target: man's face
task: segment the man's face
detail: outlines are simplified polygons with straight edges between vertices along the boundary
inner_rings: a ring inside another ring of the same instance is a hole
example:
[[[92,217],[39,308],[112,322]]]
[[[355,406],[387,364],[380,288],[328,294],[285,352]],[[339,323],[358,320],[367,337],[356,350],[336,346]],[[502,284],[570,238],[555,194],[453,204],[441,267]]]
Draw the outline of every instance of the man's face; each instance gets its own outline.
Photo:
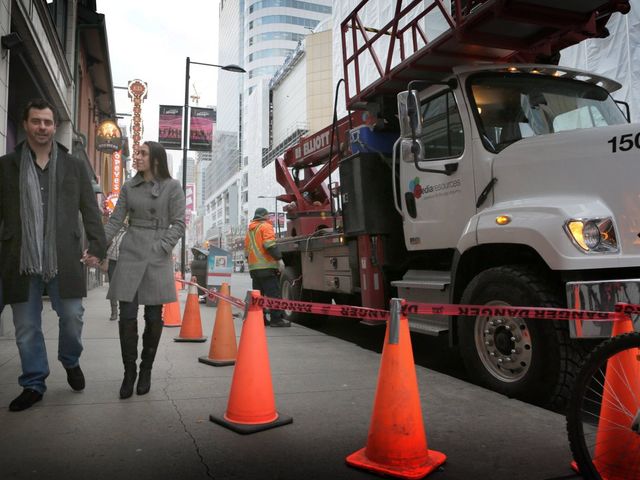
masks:
[[[29,111],[29,115],[27,120],[23,122],[23,125],[26,133],[28,142],[32,147],[51,145],[56,129],[53,112],[49,108],[41,109],[31,108]]]

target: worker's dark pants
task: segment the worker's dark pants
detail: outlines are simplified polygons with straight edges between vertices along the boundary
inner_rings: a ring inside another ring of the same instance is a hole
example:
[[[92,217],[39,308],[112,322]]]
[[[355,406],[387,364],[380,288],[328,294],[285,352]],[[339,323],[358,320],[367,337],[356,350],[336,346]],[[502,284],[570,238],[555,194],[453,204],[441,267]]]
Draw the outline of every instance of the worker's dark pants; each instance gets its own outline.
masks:
[[[249,271],[252,279],[252,286],[254,290],[259,290],[263,296],[274,298],[281,298],[280,292],[278,270],[269,268]],[[283,312],[280,310],[270,310],[270,320],[275,322],[282,320]]]

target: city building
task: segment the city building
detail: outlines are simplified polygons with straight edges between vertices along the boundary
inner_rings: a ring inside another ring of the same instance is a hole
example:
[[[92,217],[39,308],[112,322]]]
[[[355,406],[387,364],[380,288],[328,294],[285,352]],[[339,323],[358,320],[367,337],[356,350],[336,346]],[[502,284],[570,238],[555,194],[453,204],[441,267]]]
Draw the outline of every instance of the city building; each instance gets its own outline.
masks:
[[[106,28],[104,15],[96,12],[96,0],[38,0],[30,1],[0,0],[0,156],[11,151],[26,137],[22,125],[22,113],[27,101],[39,96],[51,102],[59,112],[56,140],[66,147],[72,154],[84,160],[93,182],[99,205],[104,201],[104,193],[109,191],[111,186],[111,154],[98,151],[96,147],[96,128],[103,120],[115,118],[112,77]],[[101,283],[101,277],[95,269],[87,269],[87,285],[90,289]],[[3,333],[0,319],[0,335]]]
[[[307,35],[323,21],[331,17],[332,0],[300,1],[296,0],[242,0],[238,1],[220,0],[220,23],[219,61],[221,65],[240,64],[247,72],[244,76],[222,71],[218,81],[218,133],[223,131],[235,137],[237,156],[226,154],[219,157],[214,156],[211,168],[219,162],[227,162],[222,177],[215,176],[218,188],[207,187],[211,192],[205,200],[210,213],[216,211],[215,226],[219,230],[204,229],[208,240],[218,239],[217,244],[228,248],[235,243],[233,231],[238,231],[237,236],[243,236],[247,224],[250,219],[258,197],[274,196],[280,192],[276,191],[272,164],[262,172],[262,155],[272,147],[270,116],[271,108],[269,82],[272,77],[293,54]],[[222,208],[220,203],[229,198],[228,208]],[[221,212],[225,212],[223,225],[218,225],[222,216]],[[270,177],[260,176],[269,170]],[[260,165],[258,170],[249,165]],[[270,204],[274,200],[261,200]]]
[[[299,141],[301,136],[310,135],[326,127],[331,123],[333,111],[332,64],[332,32],[328,21],[316,27],[319,31],[307,35],[272,78],[267,86],[269,103],[266,108],[269,144],[267,149],[263,148],[260,155],[252,155],[248,164],[249,192],[248,210],[252,211],[259,206],[265,207],[275,215],[279,214],[279,227],[284,227],[283,209],[284,205],[274,200],[276,196],[284,193],[281,186],[276,182],[274,161]]]
[[[52,102],[59,111],[60,117],[56,139],[77,155],[87,160],[88,165],[94,173],[95,180],[99,180],[102,173],[101,168],[107,156],[98,151],[95,144],[96,128],[102,120],[115,117],[113,90],[107,37],[104,16],[96,12],[96,2],[89,0],[70,1],[66,0],[19,2],[0,0],[0,30],[2,55],[0,55],[0,155],[10,151],[24,138],[21,122],[22,109],[28,100],[35,97],[43,97]]]

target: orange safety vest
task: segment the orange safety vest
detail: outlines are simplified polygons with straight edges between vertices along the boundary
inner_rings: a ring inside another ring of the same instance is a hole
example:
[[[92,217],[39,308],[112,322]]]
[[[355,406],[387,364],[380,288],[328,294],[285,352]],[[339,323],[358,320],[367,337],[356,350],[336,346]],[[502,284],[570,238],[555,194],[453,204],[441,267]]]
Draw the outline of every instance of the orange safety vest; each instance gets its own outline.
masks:
[[[267,249],[275,245],[275,233],[273,227],[269,221],[252,221],[245,237],[245,252],[248,259],[249,271],[269,268],[278,269],[278,261],[271,256]]]

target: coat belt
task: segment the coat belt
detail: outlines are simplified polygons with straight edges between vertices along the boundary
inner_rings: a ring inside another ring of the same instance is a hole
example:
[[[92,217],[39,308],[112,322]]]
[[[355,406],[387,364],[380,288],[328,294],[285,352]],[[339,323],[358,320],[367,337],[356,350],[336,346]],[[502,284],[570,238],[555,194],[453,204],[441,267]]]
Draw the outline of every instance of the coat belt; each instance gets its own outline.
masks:
[[[159,219],[150,220],[142,219],[133,219],[129,218],[129,225],[132,227],[151,229],[155,230],[162,229],[167,229],[170,227],[161,224]]]

